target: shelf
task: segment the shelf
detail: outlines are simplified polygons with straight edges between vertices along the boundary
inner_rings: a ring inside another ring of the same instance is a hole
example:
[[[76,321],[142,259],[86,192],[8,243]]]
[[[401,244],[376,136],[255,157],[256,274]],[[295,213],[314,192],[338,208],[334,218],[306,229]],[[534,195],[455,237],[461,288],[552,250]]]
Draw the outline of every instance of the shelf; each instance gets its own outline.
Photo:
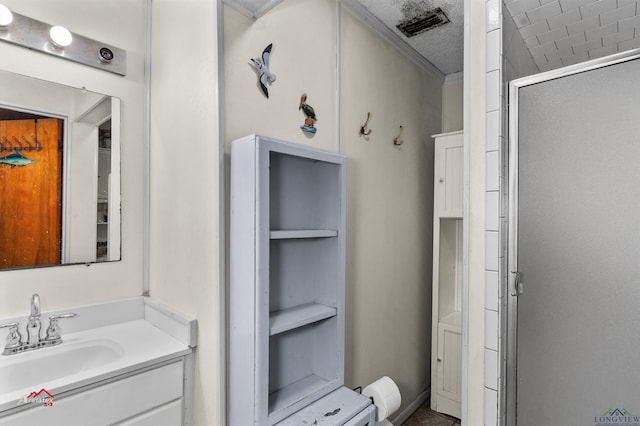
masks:
[[[316,375],[312,374],[291,384],[271,393],[269,396],[269,414],[273,413],[285,408],[300,400],[304,396],[316,393],[324,389],[325,387],[330,386],[330,382]]]
[[[259,425],[274,426],[340,387],[344,381],[344,305],[346,172],[344,155],[254,135],[233,142],[231,147],[230,230],[230,305],[229,426]],[[323,423],[334,424],[333,419],[325,419]]]
[[[281,239],[299,239],[322,238],[327,238],[336,237],[338,233],[337,230],[276,230],[274,231],[270,231],[270,239],[274,240]]]
[[[270,336],[285,332],[303,326],[335,316],[337,313],[337,308],[315,303],[311,303],[303,305],[279,311],[270,314]]]

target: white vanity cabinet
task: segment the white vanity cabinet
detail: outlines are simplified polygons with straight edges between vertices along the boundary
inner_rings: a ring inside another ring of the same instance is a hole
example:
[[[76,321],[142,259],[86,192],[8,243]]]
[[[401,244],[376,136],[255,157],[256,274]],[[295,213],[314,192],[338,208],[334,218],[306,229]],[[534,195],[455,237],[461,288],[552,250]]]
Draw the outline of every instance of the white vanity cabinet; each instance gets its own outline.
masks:
[[[137,297],[129,299],[119,300],[43,313],[42,321],[48,316],[72,312],[78,316],[65,322],[61,344],[0,357],[0,426],[64,425],[69,426],[133,425],[140,426],[191,426],[192,419],[193,371],[197,321],[147,297]],[[26,323],[27,317],[16,317],[0,323]]]
[[[342,425],[338,418],[351,419],[370,403],[368,399],[342,386],[344,374],[344,284],[345,252],[345,157],[338,153],[328,152],[252,134],[232,143],[231,160],[230,319],[230,375],[229,426],[263,426],[287,423],[287,418],[338,390],[354,397],[363,407],[351,406],[341,408],[341,416],[325,418],[323,425]]]
[[[44,425],[87,426],[105,426],[114,424],[131,425],[177,426],[182,424],[183,410],[183,387],[184,367],[182,359],[166,365],[153,366],[140,372],[133,372],[122,377],[112,379],[76,389],[68,395],[54,395],[51,407],[37,406],[0,419],[0,425],[23,426]]]
[[[434,219],[433,252],[432,307],[432,377],[431,408],[436,411],[445,413],[460,418],[461,414],[461,297],[462,275],[462,246],[463,136],[462,131],[435,135],[434,176]]]

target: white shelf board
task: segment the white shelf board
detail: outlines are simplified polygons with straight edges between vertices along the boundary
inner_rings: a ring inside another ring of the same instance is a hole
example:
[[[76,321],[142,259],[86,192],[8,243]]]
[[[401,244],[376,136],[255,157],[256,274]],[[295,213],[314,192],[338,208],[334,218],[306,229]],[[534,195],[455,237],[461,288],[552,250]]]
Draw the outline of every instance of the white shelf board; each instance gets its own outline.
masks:
[[[312,374],[289,385],[275,391],[269,395],[269,415],[290,406],[298,401],[303,397],[311,395],[329,385],[330,382],[316,375]]]
[[[297,239],[320,238],[329,238],[337,236],[337,230],[271,230],[270,233],[270,239]]]
[[[283,310],[274,312],[270,314],[269,324],[270,336],[271,336],[313,323],[322,320],[333,317],[337,314],[337,308],[315,303],[310,303]]]

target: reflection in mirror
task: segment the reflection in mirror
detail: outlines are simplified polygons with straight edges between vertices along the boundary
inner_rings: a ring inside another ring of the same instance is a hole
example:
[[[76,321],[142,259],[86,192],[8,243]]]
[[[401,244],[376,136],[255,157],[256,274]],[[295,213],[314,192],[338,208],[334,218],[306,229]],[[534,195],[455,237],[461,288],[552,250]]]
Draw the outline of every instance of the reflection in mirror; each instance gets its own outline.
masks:
[[[8,269],[120,260],[120,102],[117,98],[7,72],[0,71],[0,269]]]

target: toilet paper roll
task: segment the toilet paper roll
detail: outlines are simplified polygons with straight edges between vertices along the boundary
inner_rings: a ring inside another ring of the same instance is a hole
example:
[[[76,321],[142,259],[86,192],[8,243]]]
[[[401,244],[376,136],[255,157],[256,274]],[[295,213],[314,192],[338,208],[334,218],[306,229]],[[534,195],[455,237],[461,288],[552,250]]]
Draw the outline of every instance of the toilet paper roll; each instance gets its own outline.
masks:
[[[373,399],[373,402],[377,409],[376,421],[380,422],[384,420],[398,409],[401,404],[401,395],[398,387],[392,379],[387,376],[383,376],[363,389],[362,394]]]

